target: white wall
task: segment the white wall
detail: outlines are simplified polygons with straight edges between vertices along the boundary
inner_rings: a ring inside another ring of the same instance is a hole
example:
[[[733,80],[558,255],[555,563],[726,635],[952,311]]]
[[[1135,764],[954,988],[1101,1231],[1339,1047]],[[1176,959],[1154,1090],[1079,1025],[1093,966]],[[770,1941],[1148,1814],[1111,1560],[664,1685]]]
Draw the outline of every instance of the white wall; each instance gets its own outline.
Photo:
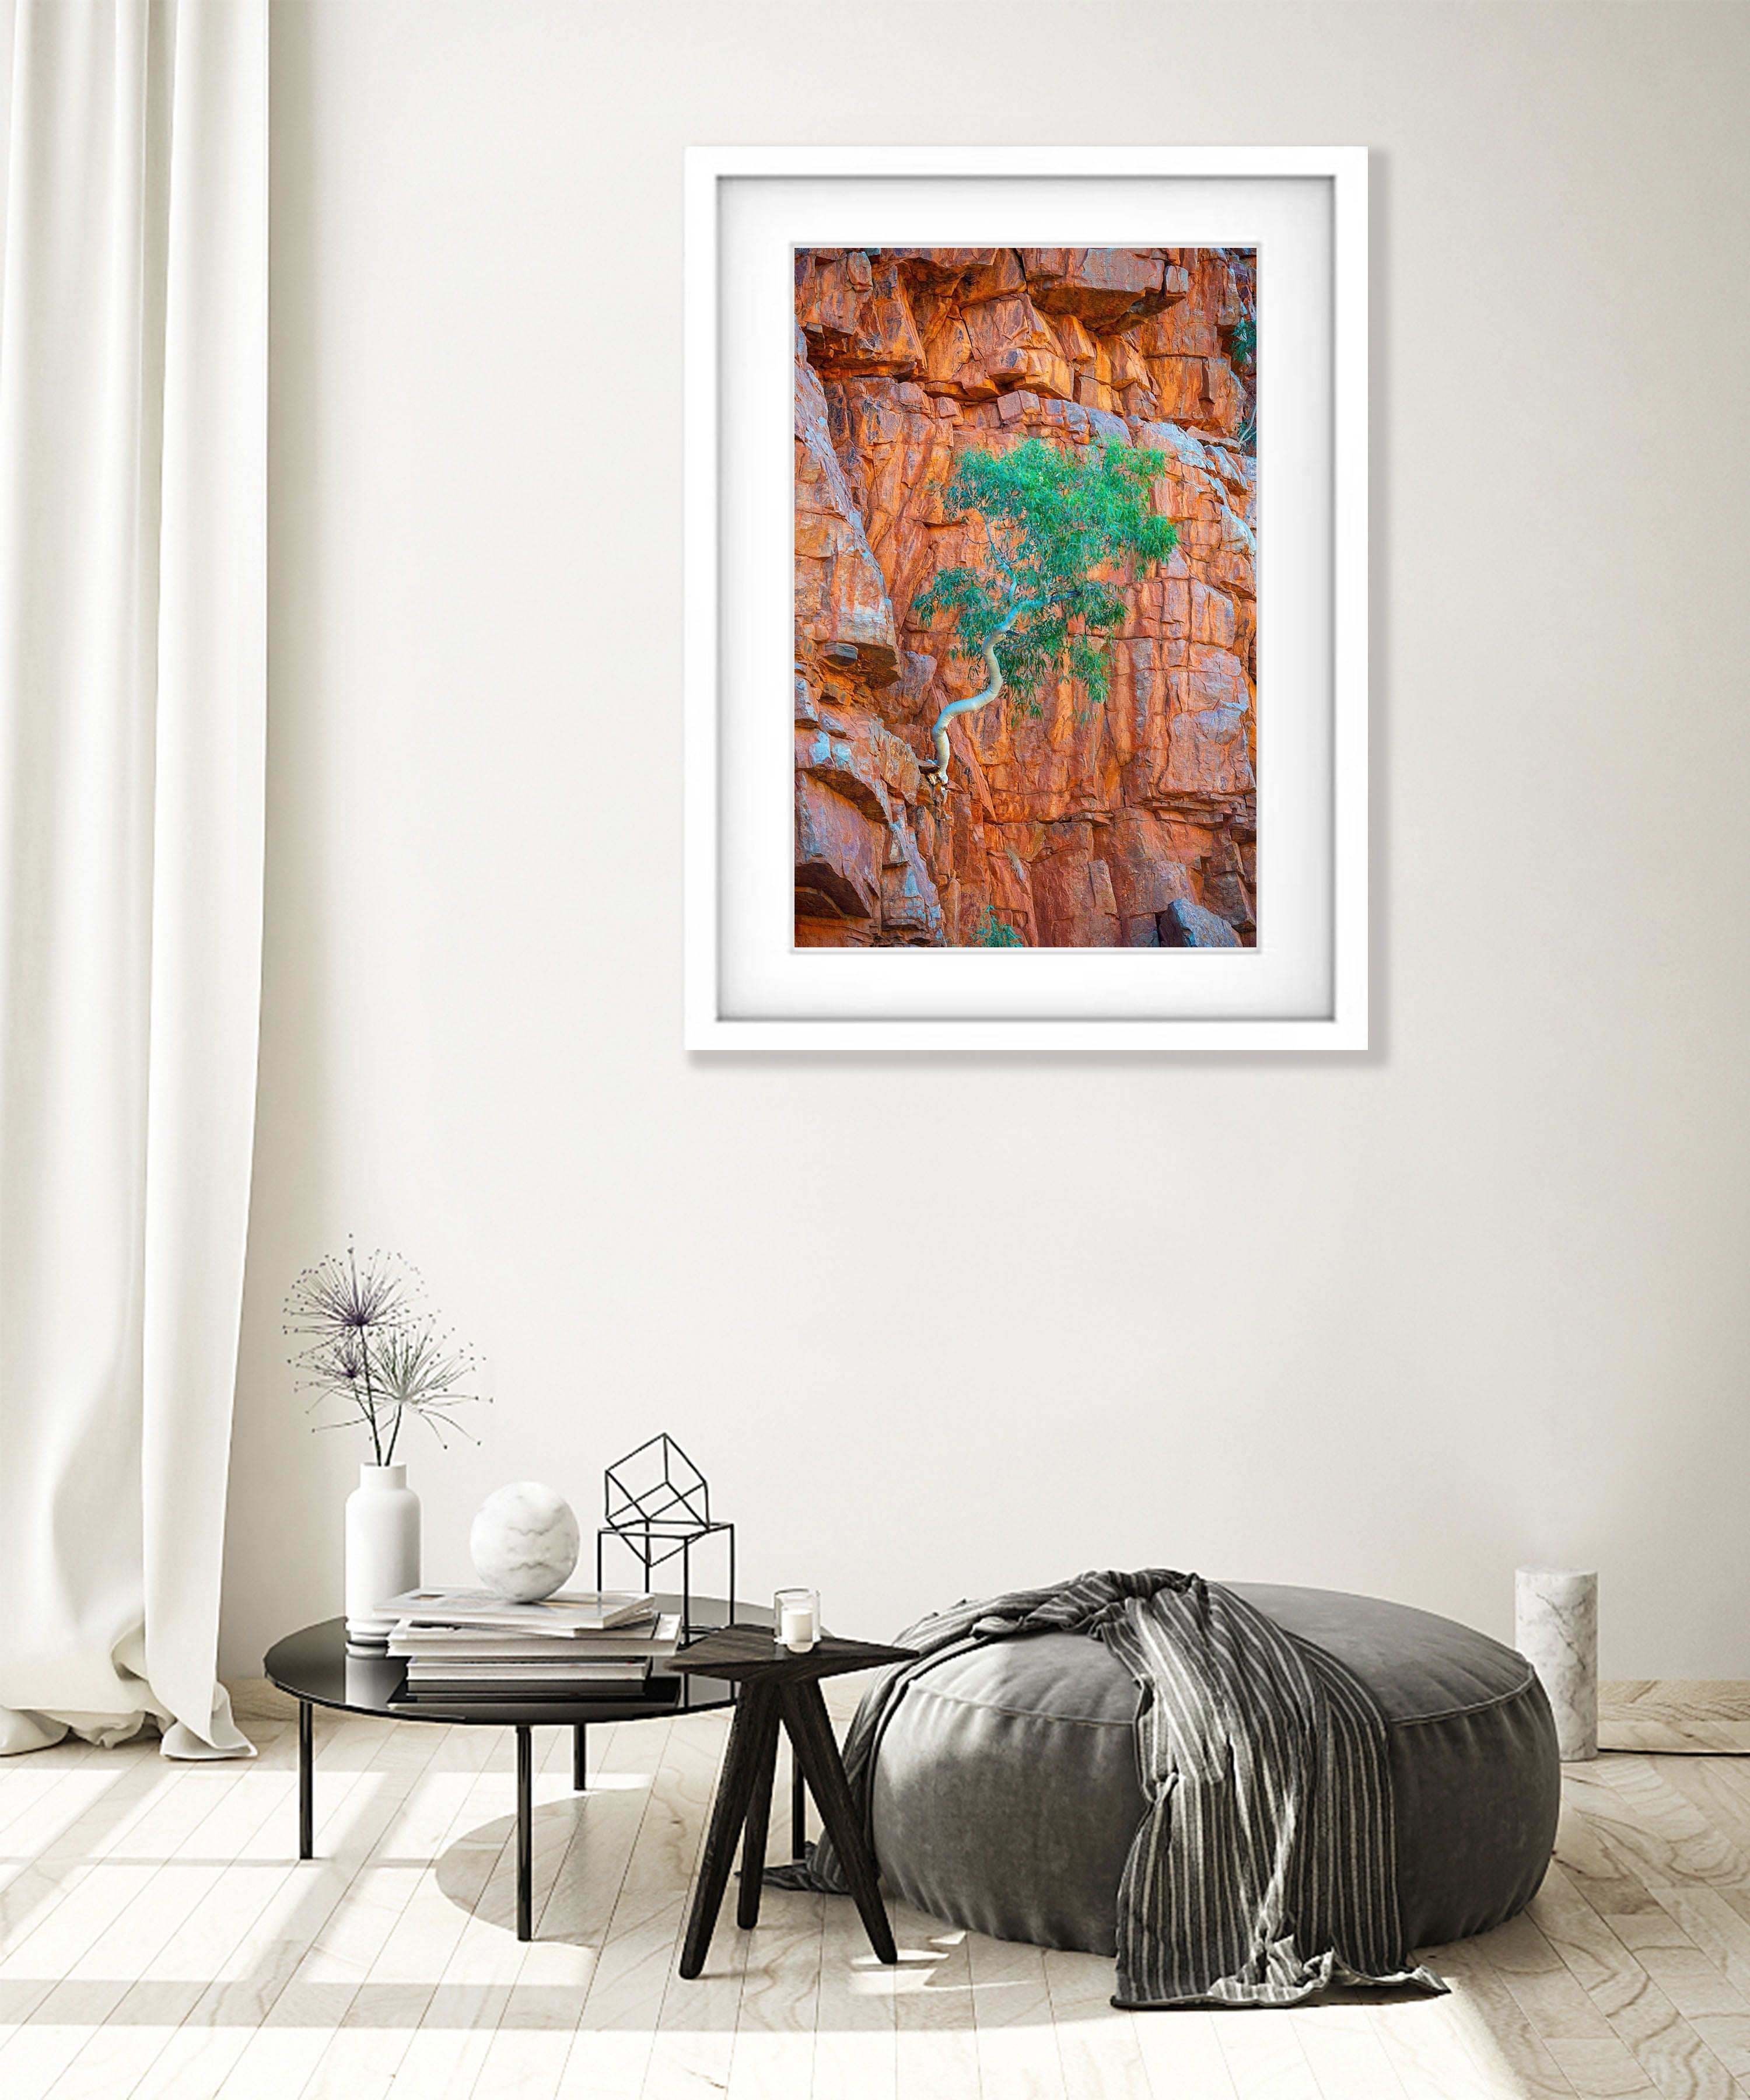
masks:
[[[593,1515],[602,1462],[660,1427],[694,1451],[742,1532],[746,1592],[815,1580],[841,1628],[878,1637],[924,1607],[1095,1564],[1154,1563],[1382,1592],[1508,1634],[1516,1562],[1599,1566],[1608,1674],[1750,1676],[1746,1129],[1747,444],[1750,15],[1732,7],[737,4],[592,6],[558,0],[284,0],[276,11],[271,783],[267,977],[249,1304],[238,1397],[224,1667],[246,1674],[278,1632],[339,1607],[339,1517],[356,1440],[311,1435],[284,1365],[279,1305],[296,1270],[346,1237],[404,1249],[490,1363],[483,1447],[417,1455],[432,1576],[462,1572],[467,1515],[502,1480],[544,1477]],[[1376,1050],[1364,1058],[688,1058],[679,1049],[680,148],[689,141],[931,141],[1360,142],[1374,157]]]

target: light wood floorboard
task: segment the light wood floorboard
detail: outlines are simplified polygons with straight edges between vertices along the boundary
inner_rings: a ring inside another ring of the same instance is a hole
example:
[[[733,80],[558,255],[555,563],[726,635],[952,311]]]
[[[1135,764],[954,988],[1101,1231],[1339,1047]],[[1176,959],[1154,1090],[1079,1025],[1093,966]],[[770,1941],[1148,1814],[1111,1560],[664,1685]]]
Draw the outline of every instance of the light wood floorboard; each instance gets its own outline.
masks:
[[[1620,1752],[1567,1771],[1558,1860],[1530,1910],[1493,1934],[1424,1955],[1452,1986],[1445,1999],[1347,1992],[1289,2013],[1128,2014],[1112,2008],[1109,1961],[988,1939],[892,1903],[899,1965],[877,1964],[848,1901],[768,1890],[755,1932],[736,1928],[733,1884],[701,1979],[683,1983],[674,1964],[727,1727],[721,1714],[593,1731],[589,1792],[571,1793],[567,1732],[537,1737],[536,1939],[514,1939],[514,1776],[509,1732],[318,1715],[317,1860],[296,1860],[295,1724],[265,1688],[239,1687],[236,1710],[261,1752],[256,1761],[174,1766],[144,1743],[106,1753],[71,1744],[0,1764],[0,2092],[6,2100],[1750,2100],[1750,1764],[1725,1751]],[[788,1853],[787,1769],[782,1762],[768,1856]],[[1645,1687],[1623,1706],[1694,1712],[1703,1702]],[[830,1702],[842,1727],[858,1687],[839,1683]]]
[[[1599,1686],[1599,1740],[1601,1748],[1652,1753],[1750,1754],[1750,1683],[1741,1681],[1608,1681]]]

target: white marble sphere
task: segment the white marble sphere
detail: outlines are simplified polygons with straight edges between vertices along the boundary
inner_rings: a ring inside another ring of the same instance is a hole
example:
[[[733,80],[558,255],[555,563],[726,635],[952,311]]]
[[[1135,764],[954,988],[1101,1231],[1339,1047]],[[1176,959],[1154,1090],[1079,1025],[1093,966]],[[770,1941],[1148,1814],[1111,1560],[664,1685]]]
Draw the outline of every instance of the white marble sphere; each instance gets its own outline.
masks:
[[[535,1482],[518,1482],[502,1487],[487,1498],[474,1520],[469,1537],[470,1555],[478,1578],[490,1589],[513,1602],[531,1603],[547,1597],[562,1587],[575,1568],[581,1536],[575,1515],[563,1498],[548,1487]]]

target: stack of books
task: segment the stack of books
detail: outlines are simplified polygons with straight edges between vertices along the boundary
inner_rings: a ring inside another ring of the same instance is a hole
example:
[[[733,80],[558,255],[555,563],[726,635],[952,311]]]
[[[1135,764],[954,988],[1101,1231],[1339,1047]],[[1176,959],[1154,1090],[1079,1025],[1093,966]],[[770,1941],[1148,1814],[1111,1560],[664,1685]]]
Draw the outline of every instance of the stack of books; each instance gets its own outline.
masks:
[[[621,1592],[562,1593],[533,1604],[518,1604],[478,1590],[421,1590],[403,1593],[380,1608],[398,1621],[387,1644],[389,1656],[407,1662],[405,1688],[398,1703],[527,1706],[646,1696],[652,1661],[672,1654],[680,1643],[680,1614],[659,1614],[651,1595]]]

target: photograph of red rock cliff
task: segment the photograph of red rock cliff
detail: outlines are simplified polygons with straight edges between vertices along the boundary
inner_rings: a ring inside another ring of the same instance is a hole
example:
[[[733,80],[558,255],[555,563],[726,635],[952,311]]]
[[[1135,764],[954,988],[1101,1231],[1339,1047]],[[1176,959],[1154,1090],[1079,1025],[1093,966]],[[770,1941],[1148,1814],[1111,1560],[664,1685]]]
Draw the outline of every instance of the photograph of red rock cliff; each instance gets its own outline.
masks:
[[[1256,252],[1254,249],[800,249],[796,254],[796,945],[799,946],[1251,947],[1258,942],[1255,702]]]

